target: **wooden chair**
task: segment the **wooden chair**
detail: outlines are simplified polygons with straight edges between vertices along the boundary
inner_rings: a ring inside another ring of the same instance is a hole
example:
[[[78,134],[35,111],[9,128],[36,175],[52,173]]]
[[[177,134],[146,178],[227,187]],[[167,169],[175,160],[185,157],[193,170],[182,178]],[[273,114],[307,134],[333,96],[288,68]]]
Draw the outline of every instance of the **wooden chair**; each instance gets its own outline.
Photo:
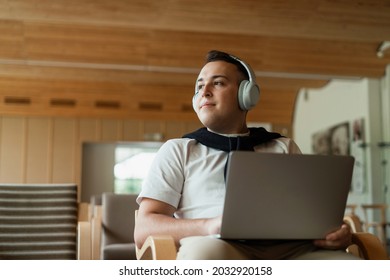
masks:
[[[102,218],[101,222],[102,226],[101,253],[101,258],[107,260],[136,260],[136,255],[135,244],[133,235],[135,222],[134,219],[134,211],[139,208],[136,199],[138,195],[134,194],[125,194],[103,193],[102,196]]]
[[[357,213],[355,212],[358,206],[357,204],[347,204],[346,207],[346,209],[350,210],[346,213],[351,214],[355,215]]]
[[[89,221],[91,216],[91,213],[92,209],[90,203],[84,202],[79,202],[78,205],[78,221]]]
[[[352,245],[347,248],[347,252],[351,253],[363,259],[380,260],[389,259],[386,251],[378,237],[372,234],[365,232],[364,231],[361,220],[357,215],[353,214],[349,214],[344,216],[344,222],[350,226],[352,233]]]
[[[387,226],[390,226],[390,223],[387,222],[386,214],[387,206],[386,204],[364,204],[360,206],[363,208],[364,217],[364,228],[366,232],[373,230],[380,240],[385,248],[387,247]],[[379,219],[376,219],[374,215],[376,213],[374,212],[379,212]],[[369,211],[372,211],[372,216],[373,214],[374,218],[370,218],[369,215]]]
[[[146,240],[141,248],[136,247],[136,255],[138,260],[176,260],[177,251],[176,246],[174,240],[171,236],[149,236]]]
[[[91,247],[90,240],[91,230],[89,225],[91,214],[91,204],[84,202],[78,202],[78,214],[77,237],[77,259],[91,259]]]
[[[362,232],[352,233],[352,243],[356,245],[359,249],[359,254],[355,254],[363,259],[370,260],[388,260],[388,256],[387,253],[379,239],[374,235],[370,233]]]
[[[89,205],[90,212],[89,213],[89,218],[86,220],[82,220],[78,222],[78,227],[77,236],[78,242],[77,259],[82,260],[99,260],[101,259],[100,255],[102,226],[101,227],[102,213],[102,209],[101,205]]]
[[[139,260],[172,260],[176,259],[177,250],[174,239],[170,236],[149,236],[146,240],[141,248],[136,247],[136,258]],[[138,209],[135,212],[135,224],[137,221]]]
[[[91,220],[88,222],[79,222],[79,235],[80,247],[79,259],[109,259],[114,260],[125,259],[127,260],[136,259],[136,255],[135,244],[133,239],[134,223],[133,214],[138,205],[135,200],[138,195],[106,193],[102,193],[102,205],[95,205]]]
[[[137,260],[171,260],[176,259],[177,251],[174,240],[171,236],[149,236],[146,240],[141,248],[136,248]],[[364,232],[354,232],[352,235],[352,242],[355,249],[351,250],[352,247],[347,249],[347,252],[354,254],[362,259],[373,260],[388,260],[387,254],[378,238],[372,234]],[[347,217],[347,223],[357,221],[354,219],[349,220]],[[360,227],[358,225],[354,225],[355,229]],[[137,210],[135,215],[137,219]]]
[[[92,250],[91,245],[92,247],[91,238],[91,229],[90,222],[88,221],[80,221],[78,222],[77,231],[77,259],[80,260],[91,260],[92,256],[91,252]]]

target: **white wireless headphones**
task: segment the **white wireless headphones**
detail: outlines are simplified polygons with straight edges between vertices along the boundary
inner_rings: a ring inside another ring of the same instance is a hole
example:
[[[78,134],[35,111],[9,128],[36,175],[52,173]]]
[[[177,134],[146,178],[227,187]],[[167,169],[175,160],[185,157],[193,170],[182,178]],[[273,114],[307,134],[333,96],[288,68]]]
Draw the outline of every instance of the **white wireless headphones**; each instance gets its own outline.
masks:
[[[244,80],[240,83],[238,91],[238,100],[241,110],[247,111],[251,109],[258,103],[260,95],[260,89],[256,82],[255,74],[249,65],[243,61],[236,57],[232,55],[229,56],[239,62],[246,70],[249,76],[249,80]],[[195,93],[193,99],[193,106],[195,111],[197,111],[195,103],[196,98],[199,91],[198,88],[198,83],[196,80],[195,87]]]

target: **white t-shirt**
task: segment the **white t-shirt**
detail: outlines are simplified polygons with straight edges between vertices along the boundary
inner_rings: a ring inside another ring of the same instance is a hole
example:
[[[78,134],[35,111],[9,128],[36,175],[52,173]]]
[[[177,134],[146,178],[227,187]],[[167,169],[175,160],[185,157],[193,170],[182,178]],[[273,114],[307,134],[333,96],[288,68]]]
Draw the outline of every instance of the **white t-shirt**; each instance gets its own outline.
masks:
[[[224,171],[227,160],[228,153],[223,151],[208,147],[200,143],[193,139],[183,138],[169,140],[163,144],[158,152],[146,178],[143,183],[142,190],[137,200],[139,204],[143,198],[150,198],[164,202],[173,206],[178,210],[175,213],[175,217],[180,218],[192,219],[199,218],[211,218],[222,214],[222,210],[225,193]],[[294,140],[282,137],[254,147],[256,152],[291,153],[301,153]]]

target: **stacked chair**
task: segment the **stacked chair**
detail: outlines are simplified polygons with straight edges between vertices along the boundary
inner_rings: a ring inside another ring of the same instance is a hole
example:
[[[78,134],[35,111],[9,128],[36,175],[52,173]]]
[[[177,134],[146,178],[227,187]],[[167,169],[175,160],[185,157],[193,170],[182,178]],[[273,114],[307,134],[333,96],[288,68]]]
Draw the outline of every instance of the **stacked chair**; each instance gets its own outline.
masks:
[[[136,252],[133,234],[134,230],[134,213],[138,207],[136,200],[137,195],[123,194],[103,193],[101,197],[101,205],[91,203],[91,216],[89,221],[80,221],[78,234],[79,238],[79,259],[92,259],[115,260],[129,260],[136,259]]]
[[[52,259],[69,260],[76,259],[77,238],[76,238],[78,215],[77,190],[77,186],[73,184],[0,184],[0,260],[48,260]]]

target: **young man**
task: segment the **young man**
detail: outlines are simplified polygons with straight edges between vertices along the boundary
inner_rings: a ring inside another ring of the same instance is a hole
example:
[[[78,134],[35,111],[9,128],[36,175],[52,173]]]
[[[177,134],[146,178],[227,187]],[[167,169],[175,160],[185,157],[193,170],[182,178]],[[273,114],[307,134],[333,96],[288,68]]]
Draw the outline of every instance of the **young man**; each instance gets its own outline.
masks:
[[[224,174],[229,150],[250,150],[258,152],[293,153],[300,153],[299,149],[293,141],[276,133],[270,133],[261,128],[248,128],[246,122],[247,112],[257,103],[259,92],[253,72],[247,64],[234,56],[218,51],[210,51],[207,56],[206,63],[201,70],[197,80],[193,105],[199,119],[205,127],[181,138],[167,141],[160,149],[145,181],[138,199],[140,205],[135,233],[136,244],[140,248],[148,235],[172,235],[179,249],[177,259],[354,259],[352,255],[344,253],[351,240],[351,232],[345,224],[338,230],[327,235],[325,240],[305,241],[271,240],[241,241],[226,241],[209,236],[220,233],[221,216],[225,191]]]

